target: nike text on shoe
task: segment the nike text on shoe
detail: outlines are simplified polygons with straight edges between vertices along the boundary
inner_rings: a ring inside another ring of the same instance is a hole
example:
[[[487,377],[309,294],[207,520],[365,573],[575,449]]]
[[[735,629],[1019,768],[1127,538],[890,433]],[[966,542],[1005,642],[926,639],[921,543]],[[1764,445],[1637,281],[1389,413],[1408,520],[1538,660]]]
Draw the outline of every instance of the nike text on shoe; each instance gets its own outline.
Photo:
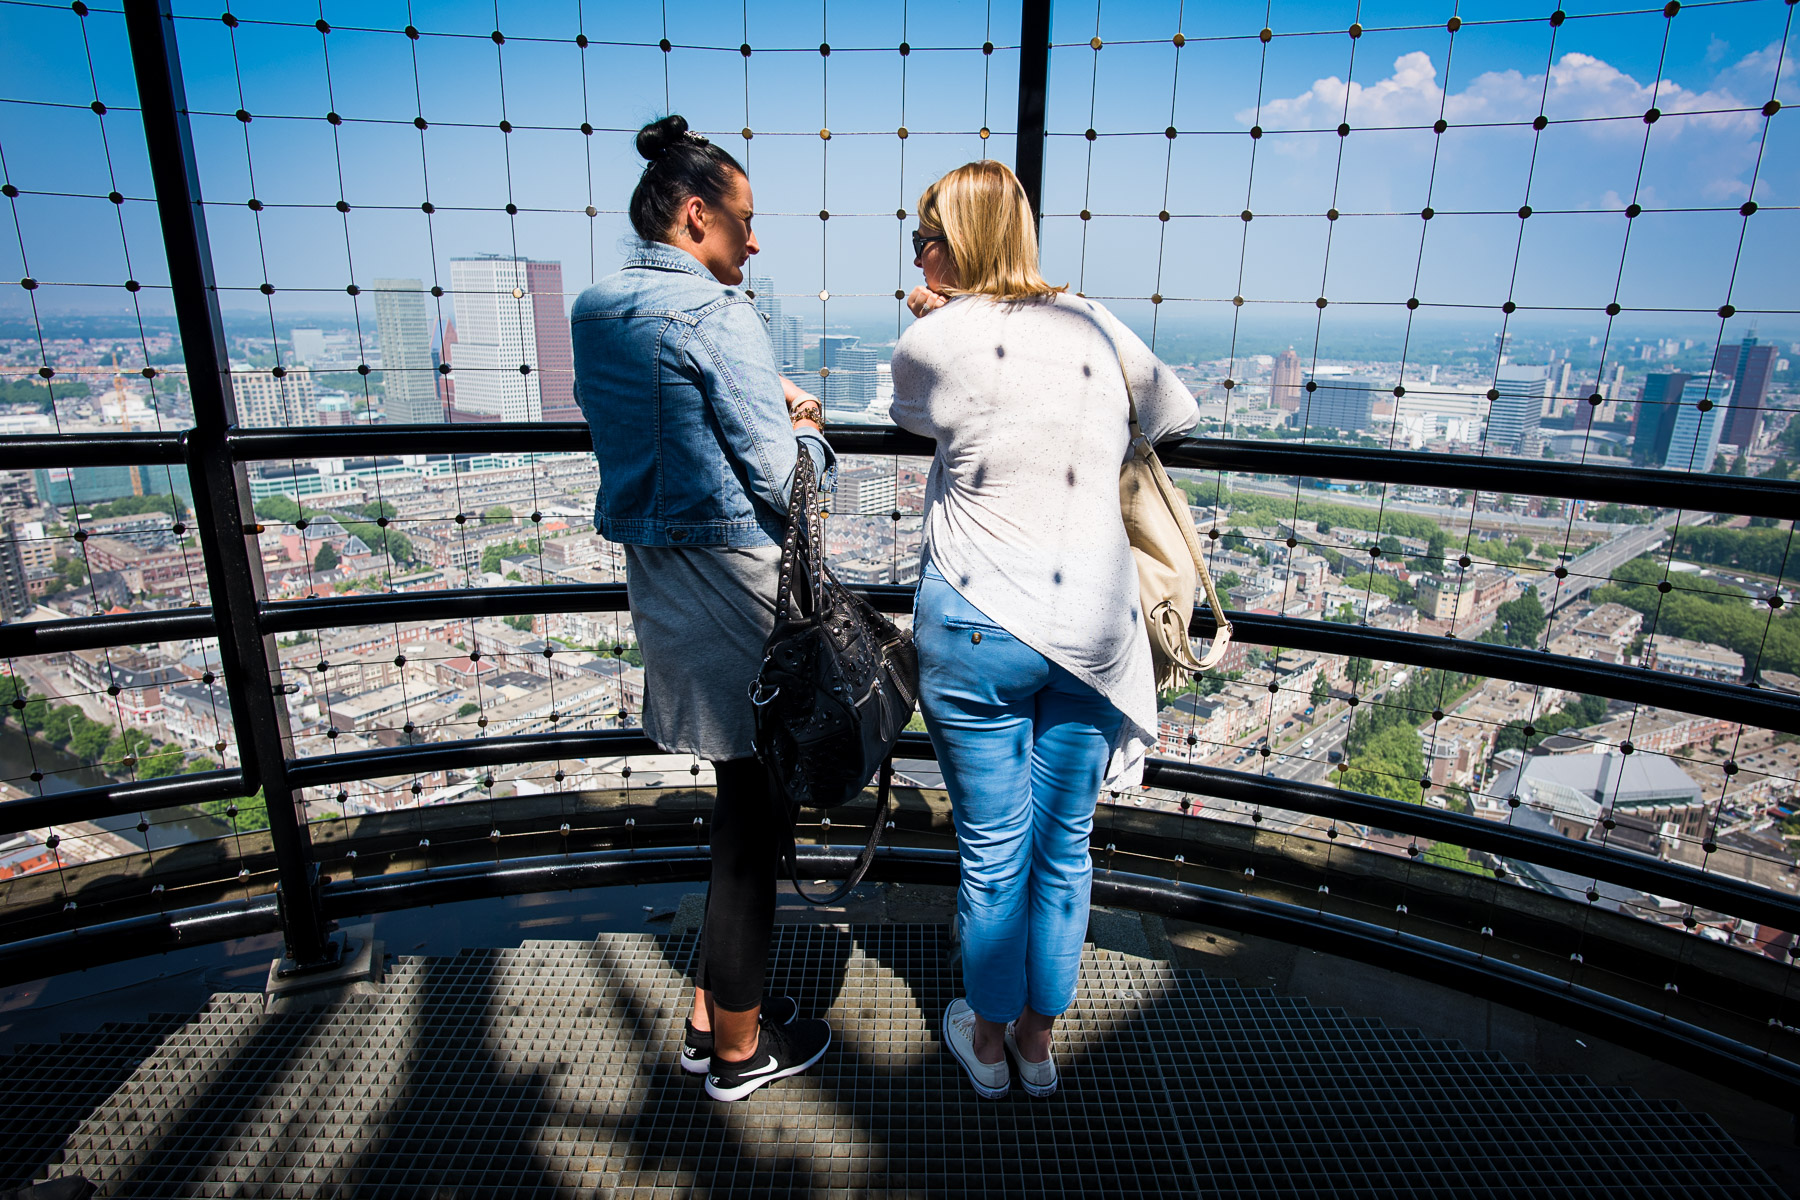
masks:
[[[801,1073],[820,1059],[830,1044],[831,1034],[827,1022],[816,1019],[799,1019],[786,1026],[763,1023],[756,1052],[743,1062],[733,1062],[714,1055],[704,1089],[715,1100],[736,1102],[766,1083]]]
[[[1020,1080],[1027,1094],[1034,1097],[1046,1097],[1057,1091],[1058,1079],[1053,1056],[1047,1056],[1042,1062],[1032,1062],[1024,1058],[1018,1047],[1014,1023],[1008,1023],[1005,1035],[1006,1048],[1018,1062]]]
[[[702,1075],[708,1072],[713,1051],[713,1034],[709,1031],[696,1030],[690,1020],[686,1023],[684,1043],[679,1064],[686,1073]],[[790,1025],[798,1017],[798,1002],[792,997],[780,996],[766,999],[763,1005],[760,1020],[765,1023],[780,1025]]]
[[[998,1063],[988,1064],[978,1061],[973,1045],[973,1031],[976,1014],[965,999],[959,998],[949,1005],[944,1016],[942,1036],[945,1045],[965,1070],[976,1093],[985,1099],[999,1099],[1007,1095],[1010,1087],[1010,1071],[1004,1053]]]

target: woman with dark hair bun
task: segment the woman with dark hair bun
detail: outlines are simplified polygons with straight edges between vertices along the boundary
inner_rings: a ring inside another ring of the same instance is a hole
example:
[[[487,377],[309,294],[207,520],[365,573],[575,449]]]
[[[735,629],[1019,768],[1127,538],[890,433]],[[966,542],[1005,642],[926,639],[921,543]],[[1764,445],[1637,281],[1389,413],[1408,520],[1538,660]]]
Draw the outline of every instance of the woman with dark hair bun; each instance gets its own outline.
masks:
[[[665,750],[707,758],[715,765],[716,800],[711,829],[711,877],[695,974],[696,989],[681,1061],[718,1100],[739,1100],[765,1083],[804,1071],[823,1055],[831,1039],[825,1021],[801,1018],[791,997],[764,997],[779,853],[768,776],[754,756],[750,694],[773,623],[786,514],[801,444],[828,478],[835,459],[822,434],[821,402],[780,375],[765,322],[741,285],[745,261],[760,250],[752,228],[754,202],[748,177],[734,158],[672,114],[639,130],[635,145],[647,163],[630,200],[629,217],[641,241],[620,269],[583,292],[571,314],[577,397],[590,428],[600,474],[595,521],[600,534],[625,546],[629,606],[646,673],[643,728]]]

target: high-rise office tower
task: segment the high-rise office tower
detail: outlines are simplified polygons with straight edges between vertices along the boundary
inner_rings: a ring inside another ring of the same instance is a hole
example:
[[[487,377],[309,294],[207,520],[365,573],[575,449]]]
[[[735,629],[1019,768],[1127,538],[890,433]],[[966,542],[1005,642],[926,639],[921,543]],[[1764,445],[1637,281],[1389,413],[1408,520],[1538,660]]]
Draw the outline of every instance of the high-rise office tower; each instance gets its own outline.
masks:
[[[880,359],[875,351],[857,346],[858,337],[850,335],[823,335],[821,339],[821,364],[829,372],[824,380],[825,390],[822,399],[828,410],[864,412],[875,399],[877,369]]]
[[[372,282],[377,329],[380,337],[385,420],[389,424],[440,423],[443,419],[443,405],[439,393],[432,346],[433,323],[421,279],[377,279]]]
[[[9,622],[21,620],[31,614],[33,606],[14,523],[8,519],[0,519],[0,621]]]
[[[766,323],[772,327],[782,314],[781,304],[775,293],[775,287],[770,277],[753,274],[747,274],[743,286],[752,299],[755,309],[767,319]]]
[[[323,366],[328,358],[323,331],[316,329],[292,329],[290,333],[290,341],[294,358],[304,364],[315,366]]]
[[[1685,372],[1662,372],[1647,374],[1640,397],[1635,407],[1631,456],[1633,462],[1638,465],[1661,466],[1667,458],[1676,417],[1687,383],[1694,377]]]
[[[1549,388],[1548,370],[1540,366],[1501,365],[1497,368],[1494,389],[1499,396],[1490,402],[1485,444],[1490,453],[1515,453],[1535,455],[1537,451],[1543,404]]]
[[[452,320],[445,323],[440,349],[440,369],[438,375],[439,393],[445,421],[457,421],[454,377],[450,370],[441,369],[451,367],[454,347],[457,341],[456,323]]]
[[[1669,470],[1703,473],[1712,470],[1727,416],[1731,411],[1732,379],[1724,373],[1695,376],[1684,388],[1682,401],[1674,410],[1666,456],[1660,465]]]
[[[573,404],[573,367],[568,325],[562,303],[560,264],[492,254],[451,260],[456,331],[455,354],[455,419],[529,421],[579,418]]]
[[[785,316],[772,279],[765,276],[751,275],[746,277],[745,287],[751,293],[754,306],[763,317],[770,337],[777,366],[785,371],[803,367],[802,321],[797,317]]]
[[[542,417],[548,421],[563,420],[580,421],[582,414],[575,399],[571,328],[564,300],[562,268],[558,261],[527,260],[526,264],[527,290],[531,299],[536,347],[536,373],[539,377]]]
[[[1276,407],[1289,412],[1298,411],[1301,404],[1304,379],[1298,354],[1290,348],[1277,356],[1274,364],[1271,387],[1271,400]]]
[[[313,426],[320,424],[318,397],[313,372],[303,368],[284,368],[280,377],[267,370],[254,369],[240,363],[233,363],[232,383],[240,425],[244,427]]]
[[[1737,446],[1746,451],[1752,447],[1761,422],[1763,401],[1775,368],[1777,346],[1759,344],[1755,336],[1748,336],[1740,344],[1720,346],[1716,353],[1713,371],[1733,379],[1731,406],[1725,418],[1720,438],[1723,443]]]
[[[1301,415],[1307,433],[1335,430],[1349,435],[1367,431],[1373,426],[1373,406],[1378,393],[1389,390],[1372,378],[1352,376],[1328,376],[1323,378],[1311,377],[1316,389],[1309,393],[1302,386]]]
[[[773,330],[776,358],[785,373],[796,374],[804,369],[804,324],[801,318],[786,314],[779,319]]]

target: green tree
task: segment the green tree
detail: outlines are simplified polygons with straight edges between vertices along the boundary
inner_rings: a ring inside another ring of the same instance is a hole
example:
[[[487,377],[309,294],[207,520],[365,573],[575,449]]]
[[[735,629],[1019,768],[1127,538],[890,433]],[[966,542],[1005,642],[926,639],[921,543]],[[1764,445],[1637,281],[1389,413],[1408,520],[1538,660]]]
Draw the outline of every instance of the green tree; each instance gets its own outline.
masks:
[[[138,763],[138,778],[143,779],[156,779],[183,773],[185,762],[185,755],[179,747],[168,746],[144,756]]]
[[[1531,540],[1521,536],[1512,543],[1513,548],[1517,550],[1522,558],[1529,558],[1533,552],[1535,547]]]
[[[5,698],[5,715],[10,718],[16,716],[22,729],[28,734],[36,733],[44,729],[50,710],[48,703],[44,698],[32,696],[25,681],[14,676],[9,676],[0,681],[1,695]]]
[[[41,735],[45,741],[57,746],[66,746],[74,739],[77,719],[83,722],[88,721],[85,715],[78,707],[71,705],[60,705],[51,709],[46,713]]]
[[[107,742],[103,752],[103,762],[110,765],[122,765],[126,758],[140,759],[153,745],[152,739],[141,730],[126,728]]]
[[[155,512],[166,513],[184,520],[187,514],[186,507],[178,497],[172,494],[122,496],[121,497],[86,509],[93,518],[99,518]]]
[[[1311,700],[1315,708],[1324,706],[1330,699],[1329,685],[1322,670],[1315,678],[1311,690]]]
[[[1513,646],[1528,647],[1536,645],[1547,625],[1547,619],[1535,588],[1529,586],[1521,597],[1501,604],[1496,610],[1496,621],[1504,627],[1504,640]]]
[[[1371,661],[1366,658],[1358,657],[1350,657],[1346,663],[1346,678],[1354,685],[1360,685],[1365,683],[1373,676],[1373,667]]]
[[[409,537],[391,526],[382,526],[378,522],[362,521],[347,517],[339,517],[339,522],[346,531],[352,534],[377,553],[384,552],[396,562],[414,562],[416,558]]]
[[[482,521],[488,524],[510,522],[514,520],[514,512],[509,506],[501,505],[495,505],[484,511]]]
[[[0,676],[0,726],[17,716],[25,704],[29,694],[27,686],[24,681],[13,675]],[[15,702],[20,706],[16,709]]]
[[[486,546],[483,551],[481,561],[481,570],[485,573],[498,573],[503,559],[531,552],[523,542],[511,541]]]
[[[1723,645],[1745,656],[1748,671],[1769,670],[1800,672],[1800,616],[1785,608],[1771,615],[1766,606],[1752,604],[1742,595],[1702,594],[1678,585],[1665,595],[1655,586],[1664,578],[1661,564],[1646,556],[1624,564],[1614,572],[1613,583],[1595,590],[1592,597],[1596,603],[1619,602],[1654,619],[1656,632]],[[1773,531],[1750,530],[1742,532],[1761,534]]]
[[[1448,843],[1440,842],[1433,845],[1424,855],[1424,861],[1429,865],[1485,875],[1484,869],[1470,857],[1467,849]]]
[[[314,569],[321,572],[332,570],[339,564],[340,558],[337,552],[330,543],[326,542],[321,544],[320,548],[313,562]]]
[[[69,744],[70,752],[83,761],[91,763],[101,761],[112,738],[112,728],[105,723],[87,718],[84,713],[75,723],[75,733]]]
[[[460,719],[474,715],[480,711],[480,704],[471,701],[463,703],[458,709],[455,716]]]
[[[247,831],[267,828],[269,824],[265,799],[262,790],[258,789],[252,796],[233,800],[204,801],[200,806],[202,811],[219,819],[231,821],[238,831]],[[233,808],[237,809],[235,817],[230,814]]]
[[[292,498],[285,495],[272,495],[256,501],[254,507],[256,516],[265,522],[291,524],[315,511],[306,509]]]
[[[1419,803],[1422,797],[1418,781],[1424,774],[1423,750],[1417,730],[1409,724],[1390,724],[1362,741],[1350,754],[1347,771],[1340,774],[1341,786],[1348,790],[1358,791],[1411,803]],[[1366,721],[1375,714],[1360,719]]]

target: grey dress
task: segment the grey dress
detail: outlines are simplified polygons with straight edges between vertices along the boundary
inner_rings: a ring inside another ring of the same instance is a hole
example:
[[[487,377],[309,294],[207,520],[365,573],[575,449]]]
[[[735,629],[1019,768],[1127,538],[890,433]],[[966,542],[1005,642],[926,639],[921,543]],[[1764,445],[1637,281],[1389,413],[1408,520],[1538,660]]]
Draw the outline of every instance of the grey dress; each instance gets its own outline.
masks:
[[[628,600],[647,678],[642,724],[647,736],[669,751],[694,754],[713,762],[750,757],[753,753],[753,711],[748,692],[760,669],[767,637],[772,629],[782,547],[653,547],[626,545]]]

